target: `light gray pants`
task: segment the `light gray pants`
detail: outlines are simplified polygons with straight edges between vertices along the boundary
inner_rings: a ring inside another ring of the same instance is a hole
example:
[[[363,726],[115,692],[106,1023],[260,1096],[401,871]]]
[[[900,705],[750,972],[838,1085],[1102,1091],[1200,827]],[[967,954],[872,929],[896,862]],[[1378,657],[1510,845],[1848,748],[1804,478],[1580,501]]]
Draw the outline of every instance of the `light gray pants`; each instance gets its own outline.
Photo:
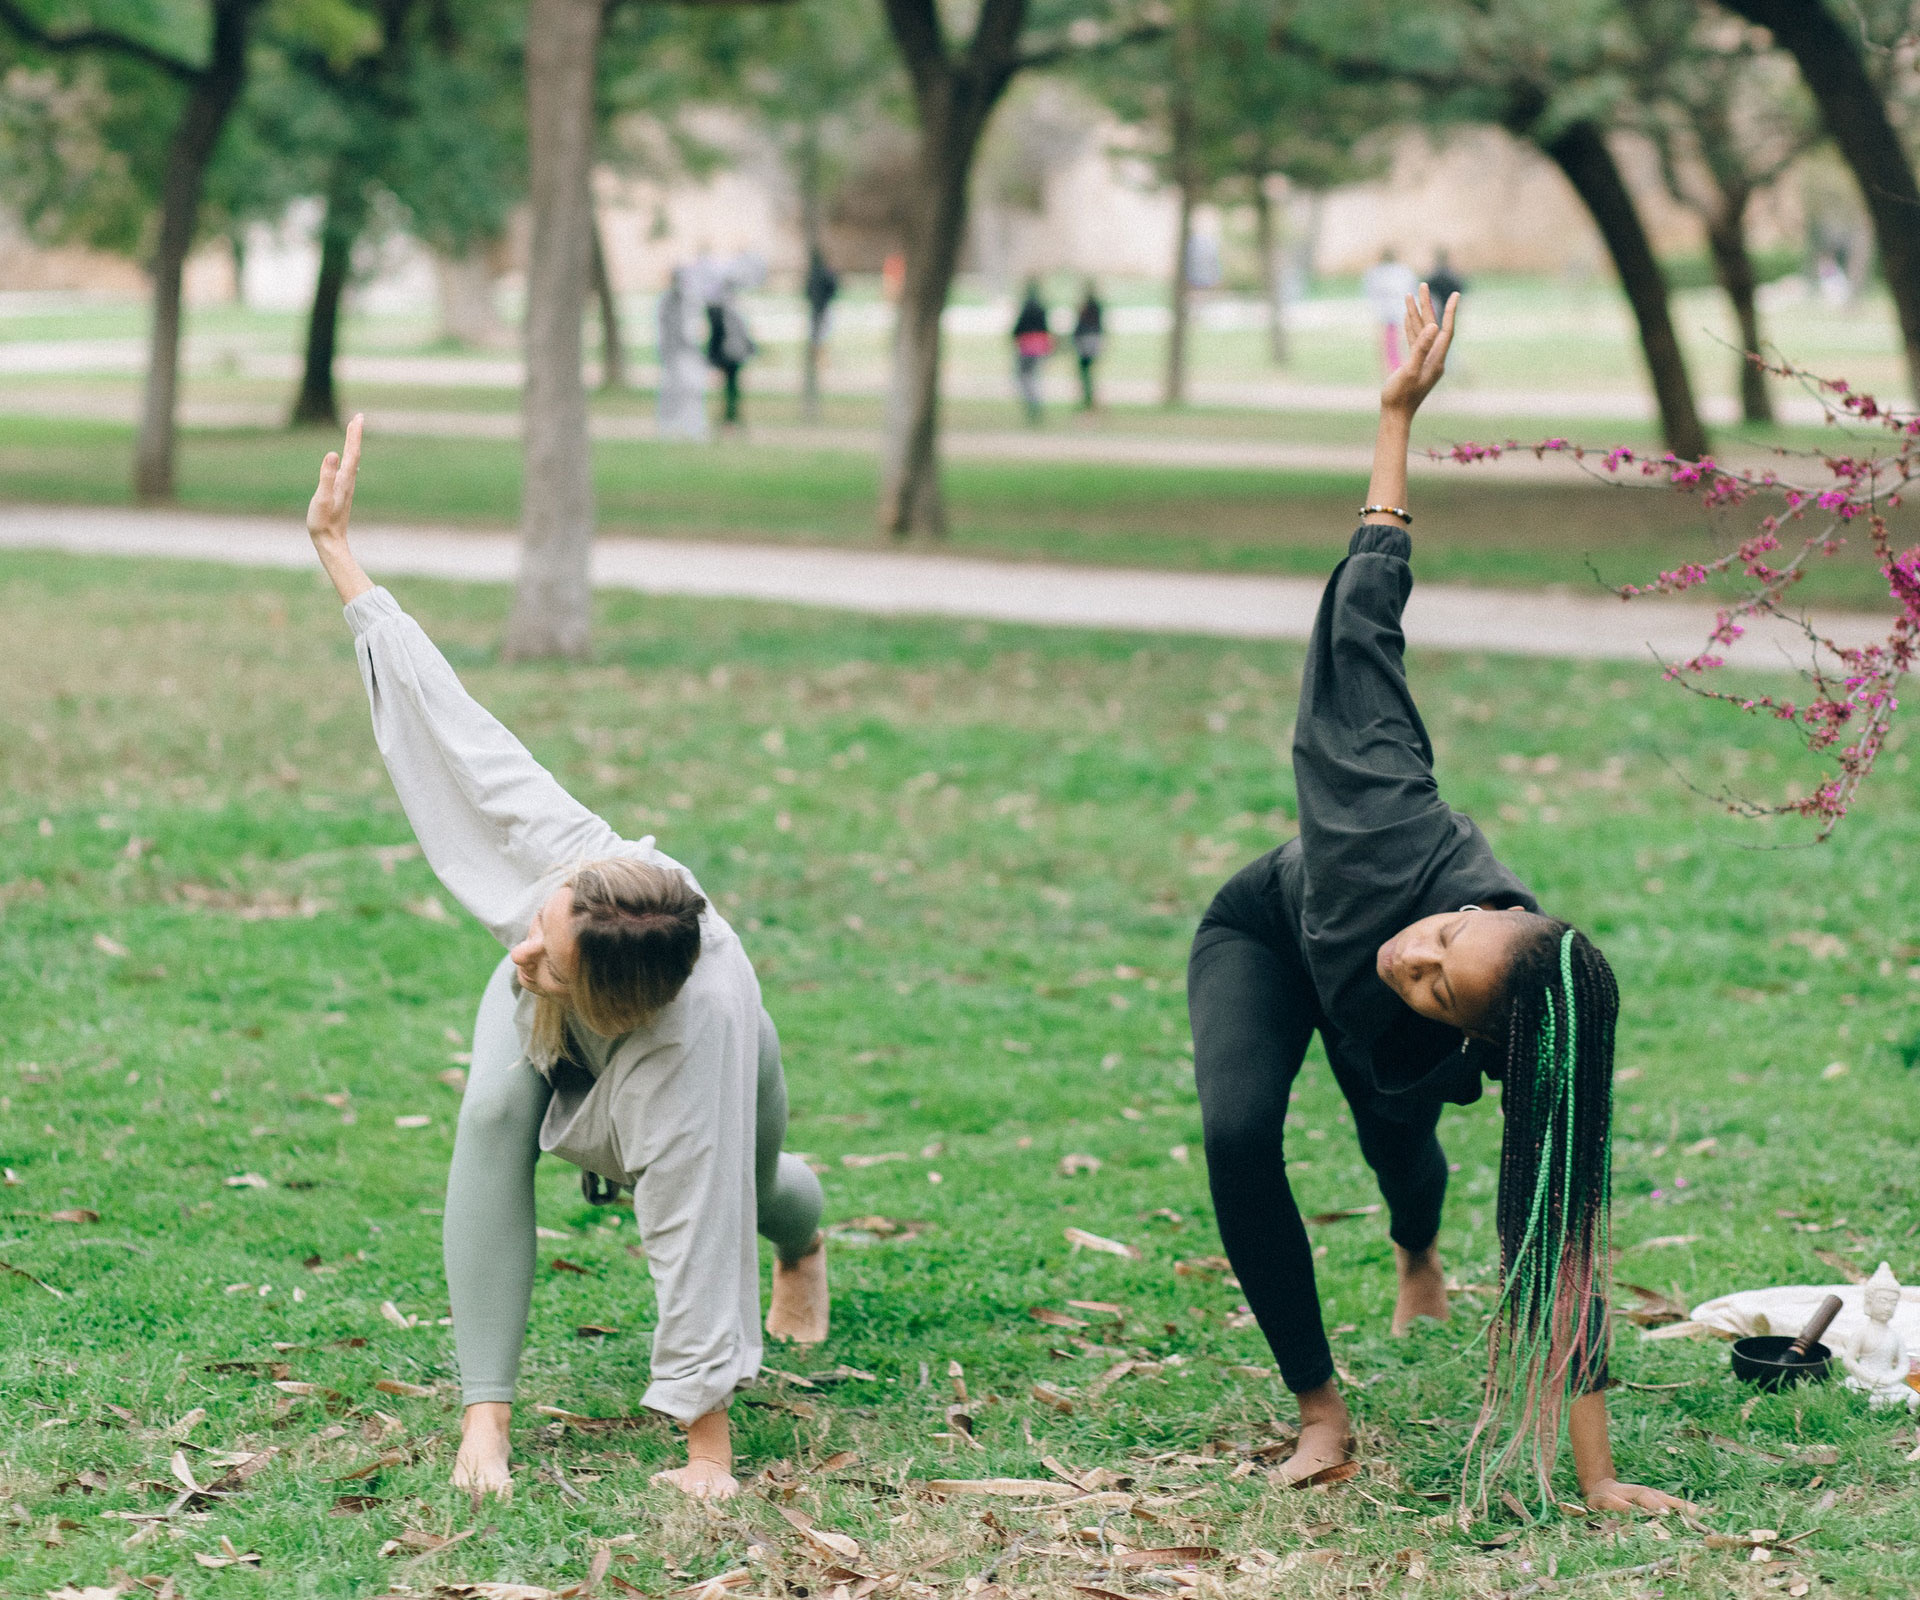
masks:
[[[545,1079],[525,1060],[514,1025],[511,962],[503,959],[482,996],[474,1031],[471,1067],[458,1121],[444,1213],[443,1248],[464,1404],[513,1400],[530,1307],[536,1252],[534,1172],[539,1155],[538,1132],[551,1094]],[[800,1258],[812,1245],[823,1209],[821,1184],[804,1162],[781,1151],[788,1120],[787,1094],[775,1024],[762,1009],[756,1115],[757,1228],[785,1262]]]

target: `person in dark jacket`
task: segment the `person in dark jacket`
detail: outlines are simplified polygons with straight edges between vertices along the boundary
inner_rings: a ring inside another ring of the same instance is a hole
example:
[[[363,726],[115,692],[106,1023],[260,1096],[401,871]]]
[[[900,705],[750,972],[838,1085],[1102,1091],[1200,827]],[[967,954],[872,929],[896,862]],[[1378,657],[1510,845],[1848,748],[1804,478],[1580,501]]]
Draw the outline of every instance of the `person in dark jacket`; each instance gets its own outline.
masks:
[[[1104,309],[1094,282],[1089,278],[1076,318],[1072,338],[1075,355],[1077,359],[1082,393],[1082,409],[1089,412],[1096,408],[1094,369],[1104,349]]]
[[[1040,377],[1041,365],[1054,349],[1048,314],[1037,278],[1028,282],[1012,331],[1015,354],[1015,377],[1029,426],[1039,426],[1043,416]]]
[[[738,287],[730,280],[725,280],[707,307],[709,333],[706,349],[708,363],[721,373],[723,381],[723,428],[730,430],[741,425],[741,370],[757,351],[739,300]]]
[[[1470,1454],[1468,1492],[1480,1500],[1513,1464],[1528,1456],[1544,1495],[1565,1410],[1580,1487],[1591,1507],[1656,1509],[1681,1503],[1663,1492],[1615,1479],[1605,1410],[1608,1160],[1615,987],[1604,957],[1582,934],[1542,914],[1532,892],[1497,859],[1475,823],[1443,803],[1434,778],[1432,748],[1405,676],[1401,615],[1412,585],[1405,463],[1412,416],[1442,375],[1458,299],[1437,320],[1427,289],[1407,300],[1407,357],[1384,385],[1371,488],[1349,551],[1326,585],[1306,657],[1292,748],[1300,834],[1231,878],[1203,917],[1190,954],[1189,999],[1210,1186],[1225,1250],[1302,1416],[1298,1453],[1279,1470],[1296,1482],[1349,1459],[1348,1419],[1319,1311],[1311,1249],[1281,1155],[1289,1097],[1311,1035],[1318,1032],[1388,1209],[1400,1285],[1392,1329],[1447,1316],[1446,1279],[1435,1248],[1449,1167],[1435,1133],[1443,1103],[1477,1100],[1483,1076],[1501,1079],[1506,1123],[1496,1224],[1502,1244],[1504,1292],[1490,1329],[1490,1381]]]

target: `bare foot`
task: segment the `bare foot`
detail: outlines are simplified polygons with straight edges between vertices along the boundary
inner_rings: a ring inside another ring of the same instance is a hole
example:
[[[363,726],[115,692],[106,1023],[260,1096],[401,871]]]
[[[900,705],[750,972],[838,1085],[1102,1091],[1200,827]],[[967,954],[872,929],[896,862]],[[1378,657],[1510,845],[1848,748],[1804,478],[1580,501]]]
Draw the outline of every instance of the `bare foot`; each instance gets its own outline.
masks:
[[[729,1499],[739,1491],[739,1484],[726,1465],[696,1457],[683,1467],[653,1473],[653,1481],[665,1483],[695,1498],[706,1499]]]
[[[462,1437],[451,1480],[455,1487],[481,1494],[493,1494],[508,1500],[512,1495],[509,1428],[511,1405],[503,1402],[483,1402],[466,1406],[462,1423]]]
[[[1391,1326],[1393,1337],[1405,1337],[1416,1320],[1424,1317],[1440,1322],[1448,1321],[1450,1315],[1445,1276],[1435,1245],[1415,1254],[1396,1244],[1394,1249],[1398,1282],[1398,1294]]]
[[[1273,1477],[1286,1486],[1297,1485],[1319,1472],[1345,1463],[1350,1457],[1349,1415],[1336,1383],[1331,1380],[1319,1388],[1305,1392],[1298,1396],[1301,1421],[1299,1437],[1294,1455],[1274,1468]]]
[[[830,1298],[824,1236],[818,1233],[808,1253],[790,1264],[775,1260],[766,1329],[770,1336],[804,1345],[820,1344],[828,1338],[830,1323]]]

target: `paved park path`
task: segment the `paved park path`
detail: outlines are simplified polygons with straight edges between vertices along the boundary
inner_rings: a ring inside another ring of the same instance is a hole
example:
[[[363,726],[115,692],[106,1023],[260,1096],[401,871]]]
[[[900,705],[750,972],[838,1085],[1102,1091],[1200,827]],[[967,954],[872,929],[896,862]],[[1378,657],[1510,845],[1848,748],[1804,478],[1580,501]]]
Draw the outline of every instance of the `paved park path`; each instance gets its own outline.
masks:
[[[886,615],[963,617],[1026,624],[1258,639],[1305,639],[1310,630],[1321,586],[1316,579],[1083,567],[873,549],[803,547],[607,537],[594,546],[593,575],[596,586],[650,593],[779,602]],[[1416,588],[1405,620],[1415,647],[1581,659],[1674,660],[1696,653],[1712,627],[1712,607],[1686,602],[1623,603],[1601,593],[1582,595],[1431,584]],[[0,506],[0,548],[196,560],[300,570],[314,561],[298,520],[115,508]],[[511,582],[518,564],[518,538],[509,532],[367,525],[356,532],[356,547],[376,577],[415,575],[484,582]],[[1779,669],[1807,659],[1805,641],[1785,631],[1748,636],[1733,654],[1742,665]],[[1844,644],[1884,637],[1888,622],[1871,616],[1826,615],[1822,629]]]

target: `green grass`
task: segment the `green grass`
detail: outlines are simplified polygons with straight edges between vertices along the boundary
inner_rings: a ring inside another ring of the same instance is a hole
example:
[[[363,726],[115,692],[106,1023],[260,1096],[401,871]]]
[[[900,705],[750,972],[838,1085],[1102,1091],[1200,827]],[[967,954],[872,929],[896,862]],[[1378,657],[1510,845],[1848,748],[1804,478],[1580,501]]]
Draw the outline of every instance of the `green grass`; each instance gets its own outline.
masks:
[[[1322,575],[1343,551],[1366,486],[1360,475],[958,459],[947,466],[954,552],[984,556],[1183,569]],[[1557,584],[1598,592],[1596,574],[1610,583],[1639,582],[1685,561],[1710,559],[1737,537],[1743,524],[1665,491],[1594,484],[1570,468],[1566,484],[1502,481],[1462,468],[1457,476],[1423,477],[1414,486],[1423,574],[1428,581],[1522,586]],[[812,544],[873,545],[878,470],[871,457],[849,452],[605,442],[594,449],[602,533]],[[517,443],[408,437],[377,441],[363,468],[361,505],[382,520],[499,526],[517,518],[521,465]],[[189,508],[299,516],[319,454],[334,440],[318,433],[186,431],[181,440],[179,499]],[[132,430],[116,425],[0,417],[0,502],[126,504],[129,498]],[[1852,606],[1884,607],[1886,586],[1858,543],[1816,569],[1805,595]],[[1920,537],[1920,514],[1908,506],[1894,516],[1902,542]]]
[[[1202,1565],[1233,1595],[1332,1594],[1391,1580],[1417,1550],[1429,1576],[1393,1592],[1467,1596],[1677,1557],[1665,1577],[1594,1580],[1581,1594],[1726,1596],[1804,1573],[1824,1595],[1906,1596],[1920,1583],[1910,1426],[1834,1389],[1758,1398],[1732,1383],[1720,1344],[1619,1342],[1614,1434],[1622,1473],[1696,1497],[1716,1530],[1815,1531],[1781,1567],[1755,1566],[1684,1529],[1577,1516],[1456,1528],[1445,1516],[1477,1390],[1499,1118],[1491,1100],[1442,1121],[1455,1174],[1442,1249],[1467,1292],[1455,1324],[1390,1341],[1391,1255],[1378,1217],[1317,1228],[1324,1307],[1358,1418],[1364,1475],[1328,1492],[1282,1493],[1232,1467],[1292,1414],[1230,1287],[1173,1263],[1215,1252],[1181,998],[1185,942],[1216,884],[1290,828],[1285,745],[1300,658],[1294,648],[894,622],[775,608],[611,597],[600,604],[597,660],[576,670],[495,662],[504,591],[414,582],[400,590],[472,685],[589,804],[689,863],[742,931],[785,1039],[795,1112],[789,1143],[825,1164],[832,1219],[912,1219],[924,1232],[834,1248],[836,1334],[823,1350],[769,1356],[788,1372],[852,1365],[875,1376],[816,1391],[758,1387],[735,1409],[743,1472],[863,1547],[856,1567],[958,1592],[1018,1532],[1026,1544],[997,1574],[1013,1592],[1064,1598],[1097,1570],[1063,1553],[1083,1525],[1135,1547],[1212,1543],[1228,1554]],[[0,1285],[0,1594],[171,1573],[185,1596],[356,1596],[458,1580],[573,1583],[610,1538],[619,1577],[654,1595],[766,1548],[773,1577],[828,1593],[796,1535],[758,1492],[716,1517],[648,1484],[674,1447],[660,1427],[587,1437],[521,1411],[518,1496],[475,1512],[446,1486],[457,1422],[436,1218],[458,1098],[443,1082],[497,951],[465,920],[435,921],[428,875],[380,771],[346,634],[318,580],[182,566],[0,556],[10,666],[0,683],[0,1160],[0,1258],[28,1274]],[[1904,751],[1828,847],[1779,851],[1798,831],[1730,824],[1673,774],[1771,795],[1808,776],[1763,726],[1724,715],[1625,667],[1430,655],[1413,664],[1451,799],[1480,816],[1512,865],[1606,946],[1623,980],[1616,1228],[1622,1278],[1697,1298],[1747,1285],[1831,1279],[1815,1248],[1920,1277],[1913,1090],[1920,890]],[[644,1383],[651,1297],[630,1229],[582,1206],[570,1168],[541,1170],[542,1251],[587,1269],[540,1274],[523,1398],[600,1416],[632,1413]],[[1045,1474],[1045,1457],[1128,1475],[1157,1523],[1099,1506],[1067,1514],[924,1496],[929,1477]],[[1375,1194],[1318,1055],[1299,1086],[1291,1172],[1307,1210],[1360,1206]],[[109,1513],[164,1511],[179,1448],[202,1483],[222,1452],[277,1451],[240,1494],[153,1531]],[[1125,1327],[1045,1328],[1028,1311],[1077,1299],[1123,1304]],[[953,1361],[964,1369],[981,1451],[943,1444]],[[407,1529],[470,1536],[415,1567],[377,1552]],[[1170,1364],[1092,1391],[1111,1360],[1077,1338]],[[1067,1249],[1068,1225],[1135,1243],[1140,1262]],[[224,1537],[262,1565],[203,1570]],[[273,1364],[337,1397],[275,1390]],[[1030,1398],[1036,1381],[1072,1394],[1070,1415]],[[1058,1175],[1067,1153],[1099,1156],[1098,1172]],[[851,1168],[842,1156],[899,1151],[909,1159]],[[377,1392],[381,1378],[431,1388],[424,1398]]]

